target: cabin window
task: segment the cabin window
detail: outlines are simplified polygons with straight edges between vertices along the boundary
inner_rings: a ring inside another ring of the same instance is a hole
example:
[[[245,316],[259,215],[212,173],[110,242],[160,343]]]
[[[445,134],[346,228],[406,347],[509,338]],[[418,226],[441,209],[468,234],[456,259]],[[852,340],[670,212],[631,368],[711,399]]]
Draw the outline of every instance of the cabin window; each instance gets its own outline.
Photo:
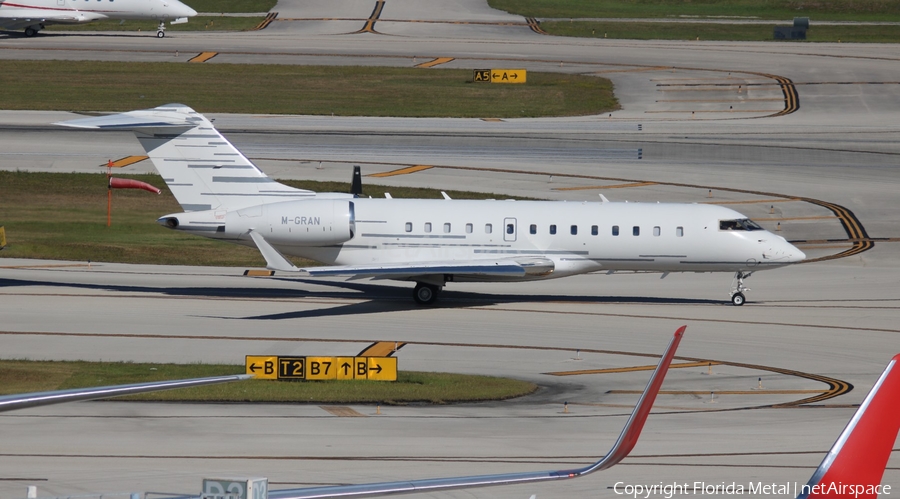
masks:
[[[551,235],[555,235],[557,231],[557,226],[554,224],[553,224],[549,226],[549,232]]]
[[[680,226],[676,228],[676,237],[683,237],[683,227]]]
[[[640,234],[640,227],[638,226],[633,226],[633,236],[639,236]]]
[[[537,225],[535,224],[531,224],[529,228],[529,233],[533,235],[537,233]]]
[[[424,226],[424,230],[426,233],[430,233],[432,229],[432,225],[430,222],[426,222]]]
[[[599,234],[599,229],[597,225],[592,225],[591,228],[591,235],[595,236]]]
[[[485,233],[487,234],[491,234],[492,232],[492,224],[488,223],[489,224],[485,224]]]
[[[614,225],[613,227],[612,225],[612,235],[614,236],[618,236],[619,234],[619,227],[618,225]]]
[[[573,225],[571,226],[570,227],[570,234],[573,235],[577,235],[578,231],[577,225]]]
[[[654,226],[653,231],[653,235],[656,236],[660,236],[661,234],[661,228],[658,226]]]
[[[515,230],[515,228],[514,224],[510,224],[512,223],[506,225],[506,233],[509,234],[514,234]]]
[[[451,231],[451,224],[449,223],[444,223],[443,228],[444,233],[450,233]]]
[[[719,220],[719,229],[725,231],[749,231],[764,230],[758,225],[751,220],[744,218],[746,219],[724,220]]]
[[[465,227],[466,234],[467,233],[472,233],[473,231],[473,224],[469,223],[467,223]]]
[[[405,232],[412,232],[413,225],[411,222],[407,222],[405,225]]]

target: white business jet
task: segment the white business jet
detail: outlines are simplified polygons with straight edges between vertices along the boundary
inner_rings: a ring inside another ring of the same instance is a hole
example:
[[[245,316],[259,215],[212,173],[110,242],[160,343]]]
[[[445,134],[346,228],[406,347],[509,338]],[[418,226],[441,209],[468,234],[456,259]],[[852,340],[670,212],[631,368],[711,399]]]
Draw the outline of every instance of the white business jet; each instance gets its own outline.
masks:
[[[157,222],[172,229],[257,248],[266,260],[269,269],[311,276],[344,276],[415,281],[414,299],[420,304],[431,304],[447,282],[528,281],[563,277],[591,272],[680,272],[730,272],[736,274],[730,298],[735,306],[745,303],[743,280],[756,271],[780,267],[803,260],[806,255],[781,237],[765,230],[737,211],[715,205],[656,203],[535,201],[453,200],[362,198],[342,193],[318,193],[282,185],[265,175],[218,132],[207,118],[183,105],[173,104],[150,109],[63,122],[59,125],[82,128],[132,130],[185,212],[163,216]],[[282,255],[298,256],[321,262],[323,267],[297,268]]]
[[[81,24],[104,19],[139,20],[151,20],[158,21],[157,37],[161,38],[165,37],[166,21],[176,24],[185,23],[189,18],[197,15],[196,11],[178,0],[0,0],[0,29],[14,30],[23,29],[25,36],[32,37],[47,26],[55,24]]]

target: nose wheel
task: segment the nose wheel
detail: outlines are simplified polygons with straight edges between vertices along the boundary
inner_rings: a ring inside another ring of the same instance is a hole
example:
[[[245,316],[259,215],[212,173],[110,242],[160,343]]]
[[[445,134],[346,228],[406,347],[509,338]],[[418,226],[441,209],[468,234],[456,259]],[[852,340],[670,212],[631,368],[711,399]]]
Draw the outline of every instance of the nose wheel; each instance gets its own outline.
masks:
[[[166,29],[164,21],[160,21],[158,25],[158,29],[157,34],[156,33],[157,38],[164,38],[165,36],[165,29]]]
[[[731,295],[731,301],[734,306],[742,306],[746,300],[744,292],[748,292],[751,290],[744,286],[743,279],[748,278],[752,275],[752,272],[747,272],[737,271],[733,280]]]

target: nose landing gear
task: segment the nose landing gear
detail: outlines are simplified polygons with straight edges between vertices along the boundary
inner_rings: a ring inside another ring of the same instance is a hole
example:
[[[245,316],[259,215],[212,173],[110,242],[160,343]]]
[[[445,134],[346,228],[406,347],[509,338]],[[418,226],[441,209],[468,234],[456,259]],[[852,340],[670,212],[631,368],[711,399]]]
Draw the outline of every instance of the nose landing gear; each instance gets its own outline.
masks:
[[[743,281],[744,278],[749,278],[752,274],[752,272],[747,272],[737,271],[732,282],[731,301],[735,306],[742,306],[746,300],[743,292],[748,292],[751,290],[745,287]]]
[[[164,21],[160,21],[158,25],[157,37],[160,38],[164,38],[165,36],[165,32],[166,28],[165,23]]]

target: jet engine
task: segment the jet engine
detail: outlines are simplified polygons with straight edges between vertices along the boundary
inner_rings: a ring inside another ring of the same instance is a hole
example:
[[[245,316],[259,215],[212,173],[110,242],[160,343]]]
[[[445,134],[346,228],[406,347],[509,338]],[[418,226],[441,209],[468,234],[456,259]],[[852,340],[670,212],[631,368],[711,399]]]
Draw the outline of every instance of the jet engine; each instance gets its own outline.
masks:
[[[277,246],[324,246],[343,243],[353,238],[355,231],[355,215],[353,202],[345,199],[307,199],[260,205],[228,212],[225,218],[225,233],[231,235],[235,235],[242,239],[249,239],[249,230],[256,231],[270,243]]]

